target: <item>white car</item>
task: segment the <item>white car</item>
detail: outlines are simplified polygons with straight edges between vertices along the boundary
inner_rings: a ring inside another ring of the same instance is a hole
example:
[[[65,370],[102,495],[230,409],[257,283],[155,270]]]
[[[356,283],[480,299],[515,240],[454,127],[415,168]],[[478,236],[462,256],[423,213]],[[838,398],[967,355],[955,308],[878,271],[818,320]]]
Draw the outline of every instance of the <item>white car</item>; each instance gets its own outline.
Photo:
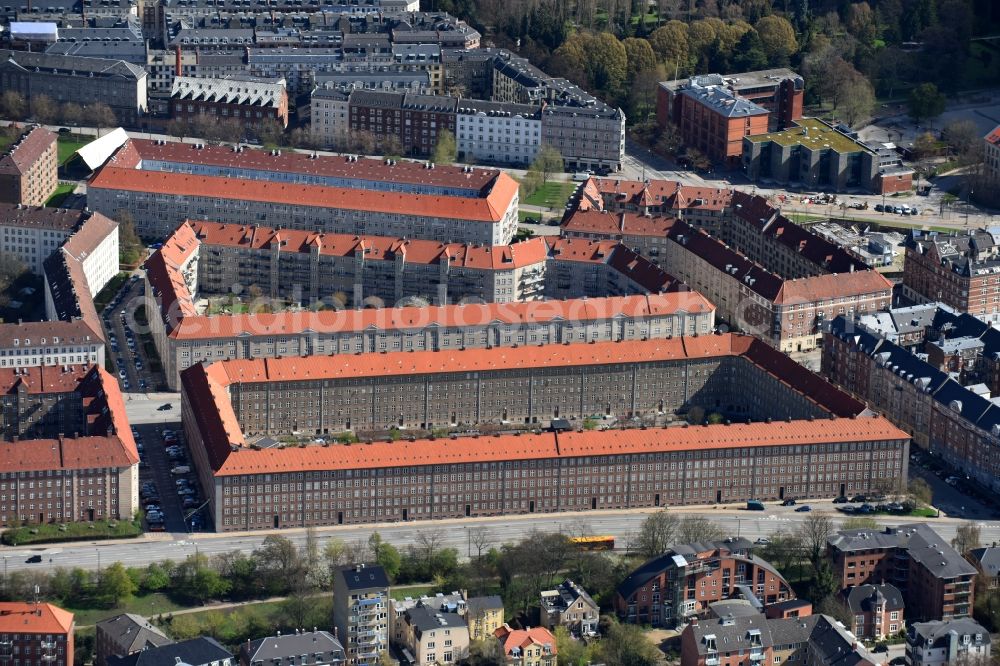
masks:
[[[189,466],[178,466],[171,469],[171,474],[178,475],[186,474],[191,471]]]

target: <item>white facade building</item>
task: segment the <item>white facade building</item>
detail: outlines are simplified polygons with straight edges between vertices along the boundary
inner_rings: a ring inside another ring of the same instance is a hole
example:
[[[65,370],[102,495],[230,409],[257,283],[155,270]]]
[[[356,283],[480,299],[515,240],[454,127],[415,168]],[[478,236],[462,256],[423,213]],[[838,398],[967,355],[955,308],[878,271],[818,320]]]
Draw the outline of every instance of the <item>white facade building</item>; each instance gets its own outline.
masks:
[[[491,163],[514,164],[530,164],[535,158],[541,145],[542,132],[540,107],[523,104],[509,104],[460,99],[456,122],[456,136],[459,160]]]
[[[338,146],[349,134],[349,92],[337,90],[318,88],[312,93],[310,107],[310,129],[313,140],[320,146]]]

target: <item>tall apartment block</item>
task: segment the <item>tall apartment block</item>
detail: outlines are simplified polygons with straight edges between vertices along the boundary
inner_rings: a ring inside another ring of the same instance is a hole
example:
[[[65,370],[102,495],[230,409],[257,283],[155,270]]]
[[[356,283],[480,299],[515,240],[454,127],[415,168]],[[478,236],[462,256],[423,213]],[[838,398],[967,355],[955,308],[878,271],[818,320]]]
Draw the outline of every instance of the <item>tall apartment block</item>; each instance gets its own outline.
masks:
[[[57,186],[57,172],[58,166],[55,134],[37,125],[20,136],[14,144],[10,146],[6,153],[0,153],[0,202],[30,206],[42,206],[54,192]]]
[[[380,565],[363,563],[339,568],[335,573],[334,584],[334,626],[345,651],[348,665],[378,664],[380,653],[388,647],[389,581],[384,569]]]

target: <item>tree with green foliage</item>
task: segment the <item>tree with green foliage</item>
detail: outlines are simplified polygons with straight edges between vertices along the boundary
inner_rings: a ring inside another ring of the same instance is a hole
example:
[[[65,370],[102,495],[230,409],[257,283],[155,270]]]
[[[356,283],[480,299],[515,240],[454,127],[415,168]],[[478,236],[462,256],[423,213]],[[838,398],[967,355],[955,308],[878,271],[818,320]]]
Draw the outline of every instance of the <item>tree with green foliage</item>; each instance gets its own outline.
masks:
[[[814,574],[809,584],[808,597],[813,603],[819,605],[832,597],[839,590],[839,582],[835,574],[829,561],[824,558],[818,561],[814,566]]]
[[[375,561],[382,566],[391,581],[395,581],[399,574],[402,560],[399,550],[391,544],[384,542],[379,534],[376,530],[370,536],[368,540],[368,546]]]
[[[138,589],[121,562],[115,562],[101,572],[96,590],[97,594],[108,607],[116,607],[123,601],[130,599]]]
[[[431,161],[437,164],[453,164],[457,159],[457,144],[455,134],[446,128],[438,132],[437,142],[432,153]]]
[[[650,46],[661,62],[667,63],[672,71],[677,65],[682,72],[686,70],[689,57],[688,25],[680,21],[672,20],[652,32],[649,38]]]
[[[782,66],[787,65],[791,56],[798,51],[798,44],[795,35],[795,30],[788,20],[775,14],[771,14],[760,19],[754,27],[760,38],[763,49],[771,66]]]
[[[640,626],[629,624],[620,624],[616,619],[612,619],[603,633],[602,639],[597,645],[597,656],[606,663],[618,666],[654,666],[661,663],[662,655],[657,646],[650,642]]]
[[[638,74],[643,71],[656,67],[658,63],[657,58],[648,40],[632,37],[622,40],[622,45],[625,51],[627,64],[627,71],[626,78],[628,82],[633,82]]]
[[[943,113],[946,103],[945,95],[939,91],[937,85],[928,82],[916,86],[911,92],[908,99],[909,114],[916,123],[935,118]]]
[[[768,66],[768,57],[760,36],[756,30],[750,28],[741,38],[735,50],[731,60],[730,67],[737,71],[752,71],[764,69]]]
[[[589,645],[573,637],[565,626],[560,624],[555,628],[554,635],[556,644],[557,660],[558,666],[587,666],[593,662],[595,644]]]

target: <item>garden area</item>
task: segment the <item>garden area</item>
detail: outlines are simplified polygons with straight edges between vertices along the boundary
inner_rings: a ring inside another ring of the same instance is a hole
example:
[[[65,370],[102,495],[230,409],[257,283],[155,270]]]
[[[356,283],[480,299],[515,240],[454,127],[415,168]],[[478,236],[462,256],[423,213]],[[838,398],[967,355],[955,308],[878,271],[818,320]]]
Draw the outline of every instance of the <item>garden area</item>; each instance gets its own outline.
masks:
[[[132,521],[104,521],[37,524],[8,528],[0,537],[3,544],[10,546],[51,543],[75,540],[96,540],[138,537],[142,532],[140,520]]]
[[[59,134],[57,142],[58,160],[59,166],[64,166],[74,153],[93,140],[93,137],[73,134]]]
[[[564,181],[549,181],[539,185],[535,191],[521,200],[521,204],[551,208],[560,210],[564,208],[569,198],[576,188],[577,183]]]
[[[76,183],[66,182],[59,182],[55,191],[48,199],[45,204],[46,207],[60,207],[64,201],[76,188]]]

